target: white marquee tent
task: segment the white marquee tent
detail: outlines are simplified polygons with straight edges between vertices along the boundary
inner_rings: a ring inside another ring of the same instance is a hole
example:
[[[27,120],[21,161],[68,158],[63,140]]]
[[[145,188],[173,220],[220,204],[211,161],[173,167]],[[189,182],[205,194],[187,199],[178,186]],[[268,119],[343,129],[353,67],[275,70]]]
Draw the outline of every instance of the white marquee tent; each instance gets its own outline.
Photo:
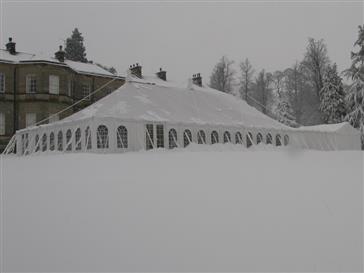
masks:
[[[17,131],[15,139],[17,148],[17,154],[21,155],[39,152],[116,152],[133,151],[157,148],[166,148],[185,147],[191,142],[202,144],[209,144],[230,142],[250,146],[255,144],[264,143],[279,146],[288,145],[301,148],[325,150],[346,149],[360,149],[360,133],[346,123],[305,127],[294,129],[286,126],[263,114],[243,101],[231,95],[223,93],[207,87],[200,87],[190,83],[183,87],[155,78],[148,78],[133,80],[129,79],[122,87],[88,107],[64,119],[53,123],[32,127]]]

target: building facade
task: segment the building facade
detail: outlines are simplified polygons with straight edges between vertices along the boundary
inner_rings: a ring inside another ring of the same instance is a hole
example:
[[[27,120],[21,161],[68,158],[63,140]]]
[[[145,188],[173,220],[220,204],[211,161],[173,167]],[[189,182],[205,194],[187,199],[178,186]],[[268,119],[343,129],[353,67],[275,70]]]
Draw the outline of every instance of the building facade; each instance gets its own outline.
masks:
[[[64,52],[61,47],[56,53],[54,57],[47,57],[26,53],[16,51],[15,44],[10,38],[6,46],[6,50],[0,48],[0,152],[5,148],[10,138],[15,134],[16,130],[22,129],[40,122],[50,117],[49,121],[41,122],[46,123],[62,119],[82,109],[115,90],[125,83],[124,77],[114,75],[105,70],[93,63],[83,63],[71,61],[64,58]],[[71,107],[75,102],[80,100],[85,98],[82,102],[73,107]],[[58,115],[53,115],[69,107],[71,108]],[[97,89],[101,90],[93,95],[89,95]]]

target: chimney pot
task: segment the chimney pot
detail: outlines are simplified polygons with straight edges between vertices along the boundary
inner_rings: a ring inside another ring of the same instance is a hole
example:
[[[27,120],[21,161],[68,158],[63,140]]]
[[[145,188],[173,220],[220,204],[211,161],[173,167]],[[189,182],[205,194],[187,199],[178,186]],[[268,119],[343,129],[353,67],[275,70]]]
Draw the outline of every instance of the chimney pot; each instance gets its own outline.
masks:
[[[135,64],[134,64],[130,66],[130,70],[131,74],[139,78],[142,78],[142,67],[137,63]]]
[[[60,62],[64,62],[65,58],[65,53],[62,48],[63,48],[61,44],[59,47],[59,52],[58,50],[55,54],[55,58]]]
[[[202,78],[200,74],[201,73],[196,73],[198,74],[194,74],[193,77],[192,82],[193,80],[193,84],[197,85],[201,87],[202,87]]]
[[[160,68],[159,72],[156,73],[157,77],[161,79],[162,80],[166,81],[167,80],[166,75],[166,71],[162,71],[164,70],[161,68]]]

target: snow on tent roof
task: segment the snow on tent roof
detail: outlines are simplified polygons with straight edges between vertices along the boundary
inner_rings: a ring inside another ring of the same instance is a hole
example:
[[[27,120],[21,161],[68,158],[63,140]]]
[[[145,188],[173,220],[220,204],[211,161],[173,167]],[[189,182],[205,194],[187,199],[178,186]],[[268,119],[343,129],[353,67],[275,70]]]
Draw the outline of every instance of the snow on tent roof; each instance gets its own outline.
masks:
[[[153,80],[153,84],[143,83],[152,81],[151,77],[144,80],[137,79],[140,82],[127,82],[117,90],[86,108],[58,122],[69,122],[93,118],[104,118],[108,117],[129,120],[138,120],[160,122],[165,122],[187,124],[193,124],[245,126],[261,128],[291,129],[263,114],[243,101],[233,96],[210,88],[200,87],[194,85],[192,90],[186,87],[174,86],[170,83],[162,81]]]
[[[82,74],[88,74],[105,76],[112,77],[116,76],[95,64],[91,63],[86,63],[78,62],[67,60],[63,63],[58,61],[56,58],[41,54],[36,55],[36,54],[25,53],[23,52],[18,52],[14,55],[10,54],[7,50],[0,49],[0,61],[14,63],[22,63],[39,62],[43,62],[54,63],[52,64],[67,66],[76,72]]]
[[[298,128],[297,130],[307,131],[320,132],[334,132],[342,134],[351,134],[360,135],[360,131],[351,126],[348,122],[341,122],[343,123],[331,124],[324,124],[312,126],[303,126]]]

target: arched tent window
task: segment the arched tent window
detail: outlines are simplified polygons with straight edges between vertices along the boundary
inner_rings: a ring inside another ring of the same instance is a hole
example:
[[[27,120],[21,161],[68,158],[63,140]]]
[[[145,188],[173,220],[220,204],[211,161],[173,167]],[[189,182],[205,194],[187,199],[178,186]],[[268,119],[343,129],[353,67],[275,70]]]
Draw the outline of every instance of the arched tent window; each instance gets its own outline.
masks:
[[[263,140],[263,135],[260,133],[258,133],[256,139],[256,143],[258,144],[262,142]]]
[[[72,143],[71,139],[72,137],[72,133],[71,129],[68,129],[66,133],[66,151],[71,151],[72,149]]]
[[[203,130],[199,130],[197,134],[198,144],[206,144],[206,135],[204,131]]]
[[[75,149],[77,150],[81,150],[82,147],[81,144],[82,146],[81,141],[81,130],[82,129],[78,128],[75,133]]]
[[[188,146],[192,141],[192,134],[190,130],[188,129],[187,128],[184,132],[183,136],[184,138],[184,147]]]
[[[39,137],[38,133],[35,137],[35,152],[38,152],[40,149]]]
[[[117,129],[117,148],[128,148],[128,132],[126,127],[121,125]]]
[[[289,143],[289,137],[290,136],[286,135],[284,137],[284,144],[286,147]]]
[[[217,131],[212,131],[211,136],[211,143],[214,144],[219,142],[219,137]]]
[[[57,141],[58,151],[63,151],[63,135],[62,131],[60,131],[58,132]]]
[[[42,137],[42,150],[44,153],[47,149],[47,136],[45,132]]]
[[[229,132],[227,131],[225,131],[223,137],[224,144],[225,143],[231,142],[231,136]]]
[[[85,130],[85,145],[87,150],[91,149],[92,148],[91,133],[89,125]]]
[[[242,134],[239,132],[238,131],[235,135],[235,143],[238,144],[243,144]]]
[[[248,149],[251,145],[252,147],[253,141],[253,136],[251,132],[248,132],[247,136],[246,134],[246,145]]]
[[[102,149],[110,148],[109,147],[108,130],[108,128],[104,125],[99,125],[97,129],[97,148]]]
[[[54,132],[51,132],[49,136],[50,146],[50,151],[54,151],[55,147],[55,139]]]
[[[272,144],[273,138],[272,140],[272,136],[269,132],[266,137],[266,144]]]
[[[282,145],[281,138],[281,137],[278,133],[276,136],[276,146],[281,146]]]
[[[169,149],[172,149],[177,147],[177,134],[176,130],[172,128],[173,129],[170,129],[168,134],[169,144]]]

